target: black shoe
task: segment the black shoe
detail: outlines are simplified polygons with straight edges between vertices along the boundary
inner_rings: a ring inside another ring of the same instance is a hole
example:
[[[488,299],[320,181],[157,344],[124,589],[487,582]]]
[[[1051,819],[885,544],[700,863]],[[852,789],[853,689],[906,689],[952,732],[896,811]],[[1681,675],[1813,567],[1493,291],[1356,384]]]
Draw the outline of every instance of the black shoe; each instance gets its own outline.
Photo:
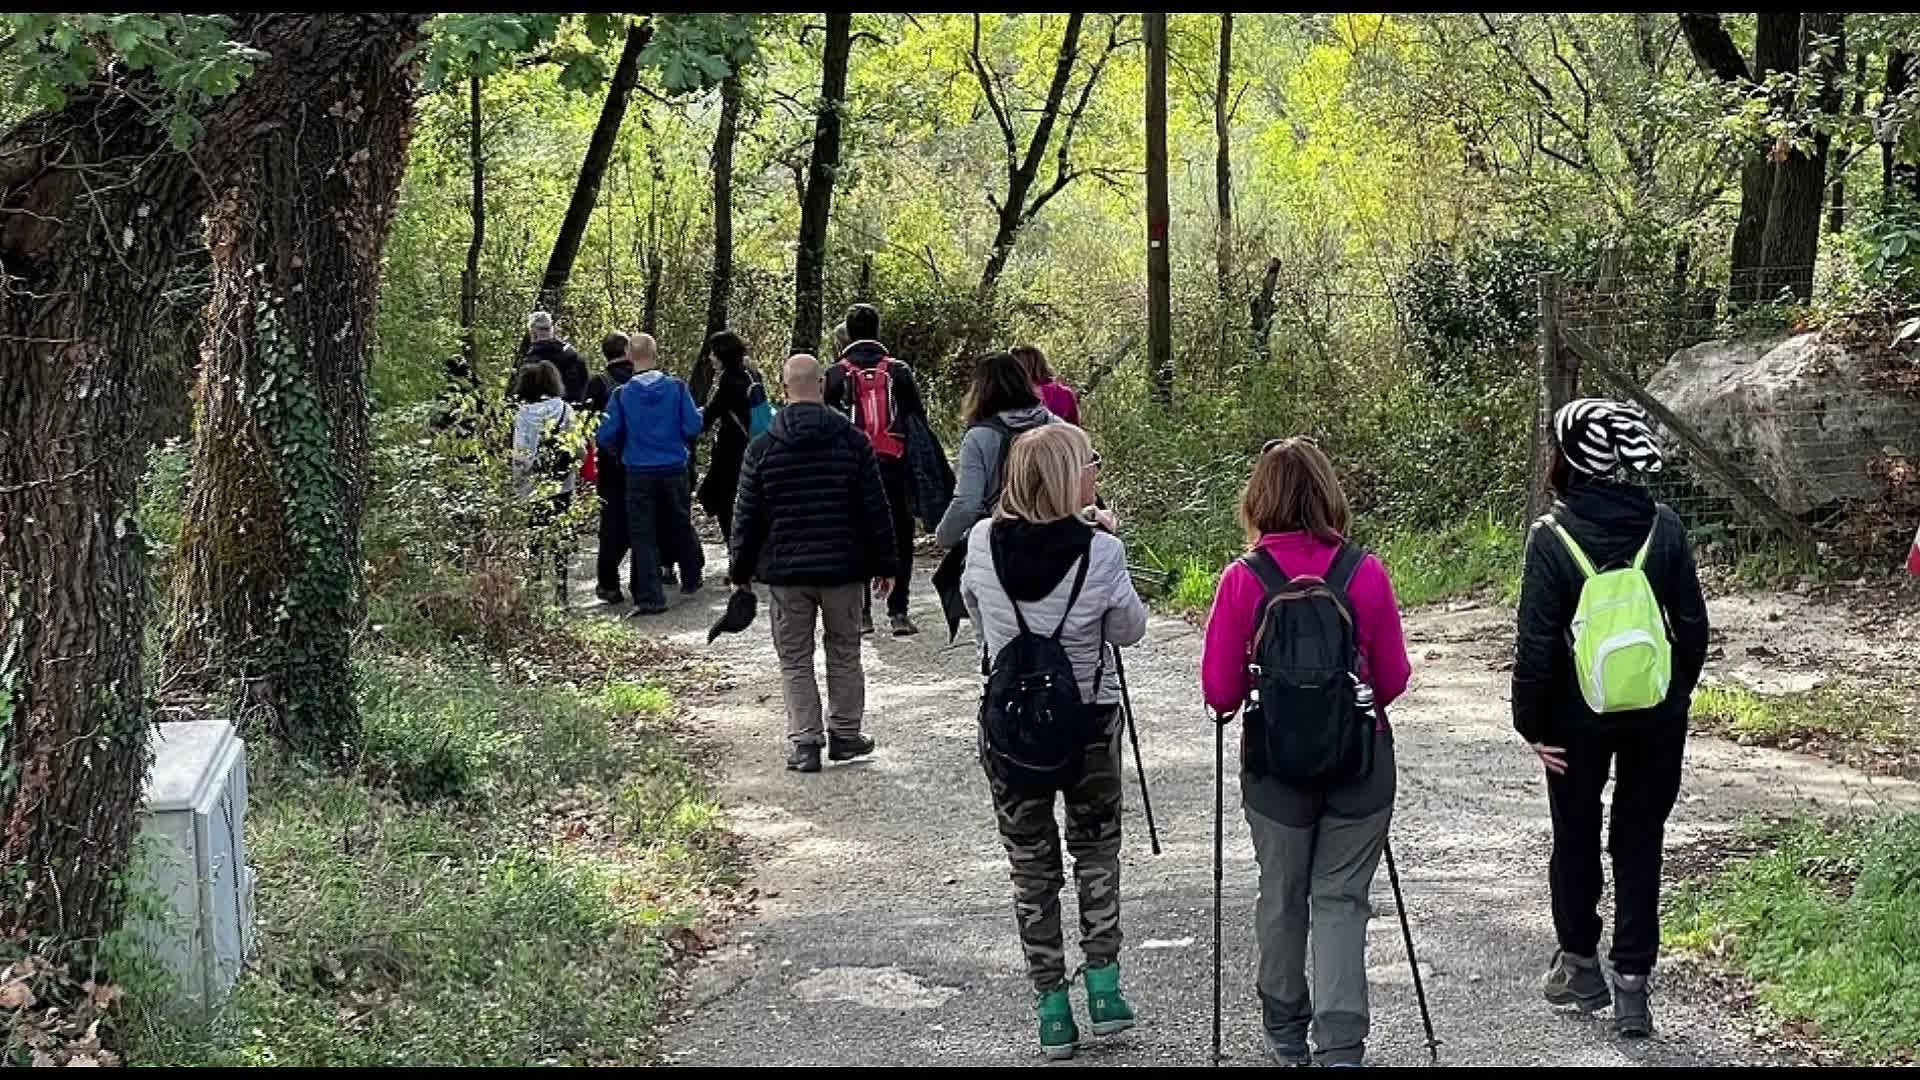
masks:
[[[1615,974],[1612,983],[1614,1016],[1613,1021],[1615,1032],[1623,1038],[1647,1038],[1653,1034],[1654,1027],[1650,1011],[1648,977]]]
[[[788,770],[803,773],[817,773],[821,771],[821,747],[817,744],[797,744],[792,748],[786,766]]]
[[[1556,950],[1553,961],[1542,983],[1543,997],[1554,1006],[1574,1006],[1587,1013],[1595,1012],[1612,1005],[1612,996],[1597,957],[1583,957]]]
[[[630,617],[644,617],[662,614],[668,611],[668,605],[663,601],[650,603],[636,604],[630,613]]]
[[[861,735],[855,736],[830,735],[828,758],[836,762],[846,761],[865,756],[875,752],[876,744],[872,738]]]
[[[597,598],[603,603],[610,605],[617,605],[624,602],[625,596],[619,589],[610,589],[602,588],[595,591]]]
[[[900,637],[913,636],[919,632],[917,627],[905,613],[892,615],[890,619],[893,636]]]
[[[693,595],[699,593],[704,587],[704,581],[700,578],[696,577],[689,580],[681,586],[681,593],[684,595]]]

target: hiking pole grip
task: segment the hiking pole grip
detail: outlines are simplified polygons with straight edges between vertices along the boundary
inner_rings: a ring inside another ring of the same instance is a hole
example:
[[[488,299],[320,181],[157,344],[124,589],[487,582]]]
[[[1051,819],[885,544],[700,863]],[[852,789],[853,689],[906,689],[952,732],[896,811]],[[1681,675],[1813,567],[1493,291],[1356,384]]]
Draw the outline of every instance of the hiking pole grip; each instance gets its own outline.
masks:
[[[1437,1064],[1439,1041],[1435,1035],[1415,951],[1405,903],[1390,842],[1386,839],[1383,843],[1383,851],[1395,899],[1414,986],[1426,1036],[1426,1044],[1432,1063]]]
[[[1159,856],[1162,850],[1158,835],[1148,790],[1132,704],[1120,648],[1113,645],[1112,650],[1114,658],[1116,675],[1120,685],[1124,717],[1132,747],[1143,808],[1149,832],[1151,850],[1154,855]]]
[[[1213,928],[1213,971],[1212,1066],[1219,1067],[1223,1062],[1222,1043],[1222,905],[1224,850],[1224,773],[1225,727],[1229,717],[1210,715],[1216,734],[1216,759],[1214,803]]]

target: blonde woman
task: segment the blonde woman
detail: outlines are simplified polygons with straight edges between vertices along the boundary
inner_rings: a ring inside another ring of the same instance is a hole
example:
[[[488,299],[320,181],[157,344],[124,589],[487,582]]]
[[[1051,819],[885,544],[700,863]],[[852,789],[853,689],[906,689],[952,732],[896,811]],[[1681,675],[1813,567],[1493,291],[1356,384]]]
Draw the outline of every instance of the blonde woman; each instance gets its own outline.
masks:
[[[1112,532],[1113,517],[1092,507],[1099,460],[1082,430],[1060,422],[1037,428],[1014,439],[995,513],[970,529],[961,591],[976,630],[988,683],[981,705],[980,749],[1014,886],[1016,919],[1034,992],[1042,1053],[1053,1059],[1072,1058],[1080,1038],[1070,1002],[1058,897],[1063,884],[1061,829],[1054,812],[1056,794],[1064,795],[1066,846],[1075,861],[1088,1015],[1094,1035],[1114,1034],[1135,1026],[1134,1012],[1119,987],[1121,808],[1119,689],[1105,647],[1134,645],[1145,635],[1145,609],[1130,580],[1124,546]]]

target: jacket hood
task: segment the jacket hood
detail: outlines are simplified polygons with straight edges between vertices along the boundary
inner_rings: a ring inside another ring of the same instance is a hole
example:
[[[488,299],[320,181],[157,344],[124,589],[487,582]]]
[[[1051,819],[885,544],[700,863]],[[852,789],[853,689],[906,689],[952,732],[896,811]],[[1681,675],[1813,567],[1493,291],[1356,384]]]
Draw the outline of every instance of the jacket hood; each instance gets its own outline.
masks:
[[[1005,424],[1016,434],[1051,422],[1053,415],[1043,404],[1007,410],[997,414],[996,418]]]
[[[531,343],[528,348],[529,354],[536,354],[544,358],[557,357],[570,351],[571,347],[563,340],[556,338],[551,338]]]
[[[1048,596],[1090,551],[1094,530],[1079,519],[1070,517],[1042,524],[1018,520],[998,520],[989,527],[995,568],[1003,585],[1014,600],[1024,603],[1038,602]],[[1050,633],[1053,628],[1029,627],[1037,633]]]
[[[630,359],[622,358],[608,362],[605,367],[605,372],[611,382],[617,385],[623,384],[634,376],[635,370],[633,363]]]
[[[769,437],[783,445],[796,448],[816,448],[846,437],[852,425],[844,417],[818,402],[793,402],[779,411],[768,431]]]
[[[519,409],[522,415],[534,418],[544,424],[550,422],[557,423],[567,415],[569,408],[565,401],[557,397],[544,399],[538,402],[522,403]]]
[[[634,374],[623,384],[622,392],[637,404],[649,404],[667,400],[674,394],[673,379],[657,369],[649,369]]]
[[[855,366],[863,368],[874,366],[881,358],[889,355],[888,349],[883,343],[873,340],[862,340],[851,343],[839,358],[851,361]]]

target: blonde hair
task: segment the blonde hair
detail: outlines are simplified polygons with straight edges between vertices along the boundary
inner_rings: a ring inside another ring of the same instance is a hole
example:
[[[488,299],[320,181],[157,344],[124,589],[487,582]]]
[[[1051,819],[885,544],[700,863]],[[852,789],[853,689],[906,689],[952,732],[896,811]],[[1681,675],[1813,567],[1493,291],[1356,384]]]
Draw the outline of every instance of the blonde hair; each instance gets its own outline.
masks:
[[[1019,435],[1008,449],[1002,491],[994,512],[995,520],[1020,520],[1043,524],[1075,516],[1081,511],[1081,475],[1094,458],[1090,441],[1082,428],[1066,423],[1048,423]]]
[[[1239,518],[1250,542],[1267,533],[1306,532],[1327,543],[1343,539],[1352,524],[1348,502],[1329,459],[1310,438],[1298,437],[1268,442],[1255,462],[1239,504]]]

